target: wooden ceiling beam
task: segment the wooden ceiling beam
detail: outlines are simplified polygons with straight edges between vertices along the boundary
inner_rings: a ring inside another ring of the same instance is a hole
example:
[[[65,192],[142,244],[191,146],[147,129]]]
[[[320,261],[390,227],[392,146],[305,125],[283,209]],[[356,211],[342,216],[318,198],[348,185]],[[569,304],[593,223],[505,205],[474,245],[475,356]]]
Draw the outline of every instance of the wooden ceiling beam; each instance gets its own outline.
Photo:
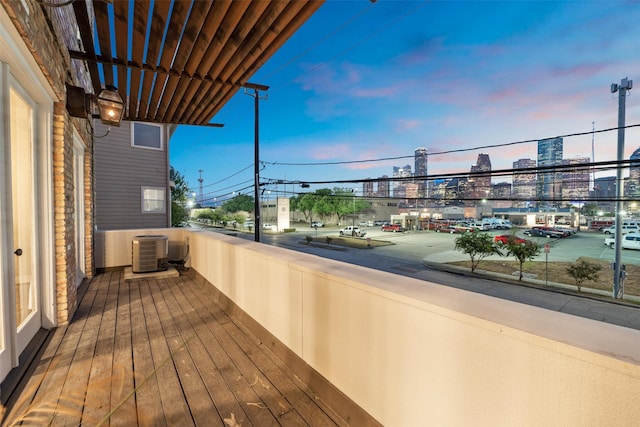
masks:
[[[134,2],[134,21],[132,37],[132,46],[129,56],[135,65],[141,66],[144,62],[143,57],[144,53],[148,16],[150,4],[149,0],[140,0]],[[138,116],[139,97],[141,73],[138,69],[132,67],[131,72],[129,95],[129,102],[128,119],[132,120],[136,120]]]
[[[204,24],[195,44],[193,53],[187,61],[184,71],[190,75],[195,76],[201,63],[204,61],[211,46],[214,42],[215,36],[220,28],[221,24],[231,5],[231,1],[226,0],[214,2],[208,14]],[[186,80],[175,81],[176,79],[170,77],[167,85],[167,89],[173,89],[172,97],[176,99],[181,100],[188,96],[186,92],[192,88],[191,82]],[[180,106],[180,102],[174,102],[165,110],[160,109],[159,117],[173,116]],[[195,84],[192,90],[195,91]]]
[[[194,45],[202,29],[203,24],[214,2],[196,1],[192,6],[189,16],[189,20],[185,26],[176,54],[171,56],[163,54],[159,66],[160,69],[168,70],[173,69],[183,71],[189,57],[194,54]],[[147,117],[151,119],[158,119],[157,112],[161,96],[164,101],[165,107],[173,98],[177,79],[174,84],[169,84],[169,76],[165,74],[159,75],[158,73],[151,98]]]
[[[171,27],[174,25],[181,29],[188,9],[185,2],[176,2],[173,11],[170,24],[167,33],[167,39],[162,47],[162,42],[170,9],[171,3],[166,1],[153,2],[151,24],[151,28],[146,38],[147,52],[145,63],[150,65],[154,68],[154,72],[143,73],[141,84],[142,88],[140,96],[138,111],[138,118],[147,118],[149,99],[152,87],[156,79],[155,69],[157,68],[158,58],[165,55],[165,49],[171,49],[171,42],[177,44],[176,29]]]
[[[196,74],[201,75],[216,75],[211,73],[213,65],[219,60],[219,56],[224,49],[233,31],[241,21],[244,14],[252,2],[238,1],[233,1],[231,4],[207,51],[198,67]],[[205,82],[201,84],[196,82],[191,82],[185,93],[185,97],[179,101],[175,116],[181,120],[190,115],[200,101],[201,95],[208,90],[211,85]]]
[[[87,3],[83,0],[73,2],[74,12],[82,43],[88,56],[95,58],[95,50],[93,42],[93,36],[88,14]],[[97,65],[95,64],[87,64],[89,69],[89,73],[92,81],[94,94],[98,94],[102,88],[100,83],[100,79]]]
[[[127,63],[127,52],[129,36],[128,18],[129,10],[129,1],[119,1],[114,3],[114,21],[115,34],[113,35],[116,39],[116,51],[117,59],[123,62]],[[121,96],[125,103],[125,115],[127,114],[128,100],[128,96],[129,92],[127,82],[127,68],[121,66],[116,67],[118,79],[118,89]],[[114,62],[112,58],[112,63]]]

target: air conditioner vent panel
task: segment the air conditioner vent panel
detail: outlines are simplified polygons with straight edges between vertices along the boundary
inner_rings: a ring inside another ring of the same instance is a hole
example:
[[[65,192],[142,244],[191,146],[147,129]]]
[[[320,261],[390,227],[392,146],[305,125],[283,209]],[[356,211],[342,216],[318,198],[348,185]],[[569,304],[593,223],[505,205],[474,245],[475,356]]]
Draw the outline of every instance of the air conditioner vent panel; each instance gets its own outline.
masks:
[[[143,273],[168,270],[168,237],[161,235],[141,235],[133,237],[132,248],[132,269],[133,273]]]

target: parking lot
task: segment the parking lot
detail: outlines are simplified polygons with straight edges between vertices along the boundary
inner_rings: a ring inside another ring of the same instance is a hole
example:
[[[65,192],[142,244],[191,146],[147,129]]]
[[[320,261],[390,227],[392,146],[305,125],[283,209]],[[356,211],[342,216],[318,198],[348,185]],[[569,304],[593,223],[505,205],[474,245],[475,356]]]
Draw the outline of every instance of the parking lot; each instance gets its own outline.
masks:
[[[396,243],[396,245],[375,249],[378,251],[387,252],[406,259],[419,261],[432,254],[454,251],[455,240],[460,234],[439,233],[432,231],[413,231],[398,233],[381,231],[380,227],[363,227],[367,232],[365,237],[386,240]],[[525,228],[515,230],[517,236],[536,242],[549,245],[549,252],[547,256],[543,251],[536,259],[542,261],[548,256],[548,262],[561,261],[573,261],[582,256],[614,262],[614,250],[604,246],[605,233],[582,231],[574,235],[566,238],[554,238],[532,237],[524,235]],[[622,263],[640,265],[640,251],[630,250],[622,250]],[[317,237],[335,235],[339,232],[337,227],[317,229]],[[316,236],[316,230],[302,226],[298,228],[296,234]],[[492,230],[486,232],[493,236],[500,234],[509,234],[510,230]]]

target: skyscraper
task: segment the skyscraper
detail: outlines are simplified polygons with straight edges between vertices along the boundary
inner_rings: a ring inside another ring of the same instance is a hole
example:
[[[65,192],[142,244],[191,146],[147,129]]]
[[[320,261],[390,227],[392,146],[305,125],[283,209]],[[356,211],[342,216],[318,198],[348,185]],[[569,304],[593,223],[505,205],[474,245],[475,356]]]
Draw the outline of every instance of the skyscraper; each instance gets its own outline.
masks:
[[[393,178],[406,178],[412,176],[411,169],[411,165],[406,165],[403,167],[393,167]],[[405,197],[405,193],[404,179],[399,181],[393,181],[393,197],[397,197],[400,198]]]
[[[471,204],[478,204],[480,200],[488,198],[491,192],[491,162],[488,154],[481,153],[478,156],[476,164],[471,166],[470,173],[471,173],[468,180],[468,190],[466,196],[468,198],[476,199]],[[480,172],[489,172],[485,174]]]
[[[415,149],[414,154],[414,175],[419,177],[423,177],[428,175],[428,152],[427,148],[421,147]],[[420,197],[426,197],[427,195],[428,183],[427,179],[418,179],[415,181],[418,185],[418,192]]]
[[[564,159],[562,163],[566,166],[572,165],[576,165],[576,168],[563,169],[561,174],[562,180],[562,200],[567,202],[574,201],[583,201],[589,199],[590,168],[586,167],[590,162],[590,158],[586,157],[578,157],[570,159]]]
[[[640,198],[640,147],[633,152],[630,158],[631,161],[629,171],[629,177],[627,185],[625,191],[626,197],[636,198]]]
[[[517,171],[513,173],[512,182],[512,194],[515,207],[523,207],[530,206],[533,201],[536,197],[536,183],[537,175],[535,171],[525,172],[527,171]],[[536,160],[525,158],[513,162],[513,169],[531,169],[536,167]]]
[[[558,171],[553,169],[539,171],[537,177],[537,197],[539,201],[538,206],[558,206],[562,203],[560,199],[561,193],[561,177]],[[560,137],[538,141],[538,168],[557,166],[562,165],[563,151],[563,139]]]

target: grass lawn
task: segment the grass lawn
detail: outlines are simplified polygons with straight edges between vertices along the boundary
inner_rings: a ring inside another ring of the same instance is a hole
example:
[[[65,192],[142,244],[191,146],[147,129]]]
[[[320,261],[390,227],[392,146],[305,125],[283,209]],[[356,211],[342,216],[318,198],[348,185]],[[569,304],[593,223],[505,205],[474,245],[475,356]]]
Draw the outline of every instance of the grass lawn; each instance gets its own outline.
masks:
[[[597,264],[602,267],[598,275],[597,282],[589,281],[584,282],[581,286],[608,291],[611,291],[613,286],[613,272],[608,261],[585,257],[580,257],[577,261],[585,261],[593,264]],[[575,285],[575,280],[566,273],[566,267],[574,263],[566,262],[548,262],[548,280],[554,282]],[[502,260],[498,261],[488,261],[484,260],[479,263],[477,268],[481,270],[490,271],[507,274],[511,274],[516,271],[519,271],[519,263],[515,261]],[[629,295],[640,296],[640,266],[631,265],[627,265],[626,268],[627,275],[624,281],[624,294]],[[545,262],[540,262],[526,261],[523,266],[523,273],[536,274],[536,279],[541,280],[545,280]],[[470,268],[470,261],[464,261],[460,262],[451,262],[452,265],[464,266]]]

